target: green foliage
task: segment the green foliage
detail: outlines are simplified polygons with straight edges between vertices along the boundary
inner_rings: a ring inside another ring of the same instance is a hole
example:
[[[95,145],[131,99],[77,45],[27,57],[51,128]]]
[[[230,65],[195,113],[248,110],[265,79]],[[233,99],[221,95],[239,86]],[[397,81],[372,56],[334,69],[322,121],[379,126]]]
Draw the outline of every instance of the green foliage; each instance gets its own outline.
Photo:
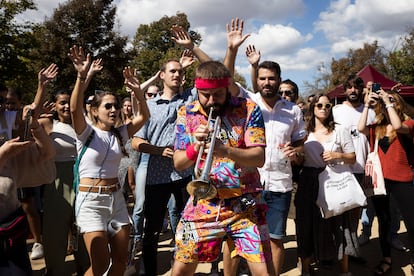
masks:
[[[239,83],[240,83],[242,87],[246,87],[247,89],[247,84],[246,80],[240,73],[236,72],[235,72],[234,76],[234,80]]]
[[[27,22],[21,23],[17,23],[15,19],[16,16],[28,10],[34,9],[36,8],[32,0],[12,1],[1,1],[0,3],[0,61],[0,82],[4,82],[7,86],[20,87],[24,93],[27,93],[33,89],[33,78],[30,78],[35,74],[32,70],[31,65],[30,50],[33,46],[33,37],[30,31],[32,24]]]
[[[387,59],[387,62],[390,68],[391,75],[395,80],[404,84],[405,85],[414,85],[414,27],[403,39],[403,43],[401,49],[390,53]]]
[[[331,87],[334,87],[340,84],[342,84],[351,73],[356,73],[362,69],[365,66],[369,64],[375,67],[378,71],[384,73],[386,76],[388,72],[385,60],[386,62],[386,56],[378,45],[377,40],[371,44],[365,43],[364,44],[363,48],[357,49],[356,50],[352,49],[349,50],[347,56],[338,60],[332,59],[331,66],[332,75],[331,80]]]
[[[133,59],[131,63],[133,67],[138,69],[140,81],[147,80],[157,72],[158,72],[163,63],[169,59],[179,59],[184,49],[180,49],[171,38],[172,36],[170,30],[171,26],[175,24],[181,26],[188,31],[194,43],[200,44],[201,40],[201,36],[194,31],[189,30],[190,26],[187,17],[184,13],[178,13],[174,16],[169,17],[165,16],[159,20],[153,22],[148,25],[143,24],[139,26],[134,37],[133,44],[133,50],[136,55]],[[186,69],[186,79],[185,88],[192,86],[194,75],[195,64]]]
[[[112,4],[112,0],[72,0],[59,5],[51,18],[46,20],[40,27],[35,30],[36,37],[40,46],[33,53],[38,61],[37,68],[44,66],[53,62],[57,64],[59,68],[59,74],[53,85],[53,89],[66,88],[73,85],[76,77],[76,73],[67,55],[70,47],[74,45],[79,45],[83,47],[87,53],[90,53],[93,59],[102,58],[104,63],[104,69],[95,77],[90,86],[90,92],[97,88],[105,90],[118,91],[122,89],[123,83],[122,69],[127,65],[131,53],[125,50],[127,38],[114,31],[114,27],[116,11],[116,7]]]

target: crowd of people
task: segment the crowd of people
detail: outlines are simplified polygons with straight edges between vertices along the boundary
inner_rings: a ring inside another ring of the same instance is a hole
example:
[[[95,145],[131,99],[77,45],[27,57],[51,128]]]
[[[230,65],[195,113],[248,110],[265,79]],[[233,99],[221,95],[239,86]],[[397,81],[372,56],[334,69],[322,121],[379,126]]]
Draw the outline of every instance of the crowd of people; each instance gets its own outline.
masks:
[[[371,90],[372,81],[366,83],[358,76],[351,73],[344,83],[345,102],[334,106],[328,95],[323,93],[312,94],[305,100],[300,97],[297,84],[289,79],[282,79],[282,71],[277,61],[260,61],[261,53],[252,43],[246,47],[246,57],[251,66],[253,92],[234,81],[235,65],[238,50],[250,35],[243,33],[243,21],[237,18],[226,25],[227,49],[223,62],[214,61],[199,47],[192,42],[190,36],[182,27],[174,25],[171,29],[175,43],[186,49],[180,59],[168,59],[148,81],[140,83],[136,71],[127,66],[123,71],[125,88],[130,96],[120,100],[114,93],[107,91],[88,92],[89,83],[103,68],[104,60],[94,59],[80,46],[70,47],[68,55],[77,76],[72,90],[63,89],[54,93],[49,105],[45,104],[47,86],[58,74],[57,66],[52,64],[38,73],[38,89],[32,104],[22,107],[18,90],[0,86],[0,131],[0,275],[32,275],[26,243],[29,228],[34,238],[31,259],[45,258],[46,275],[72,275],[64,260],[68,253],[74,253],[77,275],[122,275],[142,251],[141,275],[158,275],[157,259],[158,243],[168,214],[175,247],[171,275],[194,275],[199,262],[213,262],[211,274],[218,275],[218,259],[222,251],[224,275],[235,275],[240,267],[254,275],[281,275],[284,263],[284,244],[288,218],[292,212],[295,219],[298,265],[301,275],[311,275],[317,265],[337,263],[339,275],[352,275],[349,265],[350,260],[365,262],[359,248],[368,242],[374,213],[378,216],[380,246],[383,257],[373,269],[375,275],[389,274],[392,267],[391,247],[414,253],[414,230],[413,141],[414,131],[413,110],[395,90]],[[318,177],[325,167],[341,167],[351,172],[363,188],[368,153],[374,151],[374,145],[378,145],[378,153],[384,177],[386,194],[369,196],[367,206],[358,207],[324,219],[316,202],[322,183]],[[43,215],[42,226],[34,203],[33,187],[43,185]],[[194,88],[184,89],[184,70],[196,61],[200,62],[194,75]],[[397,234],[401,217],[407,229],[410,244],[402,244]],[[356,236],[360,220],[363,228],[361,236]],[[131,199],[134,207],[128,212],[127,204]],[[414,276],[414,255],[410,262]]]

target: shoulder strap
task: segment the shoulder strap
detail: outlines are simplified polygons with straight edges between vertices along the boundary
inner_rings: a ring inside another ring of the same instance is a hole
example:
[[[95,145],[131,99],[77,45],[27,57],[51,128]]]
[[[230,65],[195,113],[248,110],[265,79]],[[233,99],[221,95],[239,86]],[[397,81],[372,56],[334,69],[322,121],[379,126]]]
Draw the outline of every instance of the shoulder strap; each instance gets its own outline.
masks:
[[[85,143],[76,159],[74,166],[74,177],[73,188],[75,192],[76,195],[77,193],[80,180],[79,173],[79,165],[82,158],[85,152],[94,136],[95,132],[93,129],[91,133],[88,137]]]

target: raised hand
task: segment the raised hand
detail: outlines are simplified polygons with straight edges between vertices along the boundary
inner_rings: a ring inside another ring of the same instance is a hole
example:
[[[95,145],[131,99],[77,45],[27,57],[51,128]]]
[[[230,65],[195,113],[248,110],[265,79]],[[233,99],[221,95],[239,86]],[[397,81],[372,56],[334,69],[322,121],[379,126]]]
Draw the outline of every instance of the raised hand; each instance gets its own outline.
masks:
[[[195,58],[194,55],[191,50],[187,49],[185,50],[184,50],[182,55],[180,59],[180,63],[184,69],[188,67],[195,62]]]
[[[256,51],[255,46],[253,45],[248,45],[246,48],[246,55],[248,60],[251,65],[256,65],[259,63],[261,55],[260,50]]]
[[[75,45],[75,46],[71,47],[69,51],[68,56],[71,60],[72,61],[75,68],[78,73],[82,78],[86,78],[88,72],[91,65],[91,58],[89,52],[86,56],[82,47],[79,47]]]
[[[182,28],[183,27],[178,25],[174,25],[171,27],[171,31],[173,35],[173,36],[171,39],[175,41],[175,43],[184,47],[191,50],[192,48],[193,50],[194,45],[188,33]]]
[[[103,69],[103,62],[101,58],[94,60],[93,61],[90,67],[87,75],[88,77],[92,77]]]
[[[125,67],[123,71],[123,75],[125,79],[124,84],[138,95],[139,94],[143,94],[143,93],[140,87],[140,83],[137,77],[138,76],[135,76],[136,73],[128,66],[129,67]]]
[[[57,76],[58,72],[58,68],[56,64],[52,63],[52,65],[51,63],[47,69],[43,68],[39,71],[38,75],[38,79],[39,85],[44,86],[45,86],[48,84]]]
[[[226,24],[227,40],[228,48],[232,49],[236,49],[251,35],[249,34],[243,35],[243,33],[244,21],[238,18],[231,20],[231,24]]]
[[[42,106],[40,113],[40,118],[52,118],[53,116],[53,114],[56,109],[55,106],[57,105],[53,102],[47,101],[45,101]]]

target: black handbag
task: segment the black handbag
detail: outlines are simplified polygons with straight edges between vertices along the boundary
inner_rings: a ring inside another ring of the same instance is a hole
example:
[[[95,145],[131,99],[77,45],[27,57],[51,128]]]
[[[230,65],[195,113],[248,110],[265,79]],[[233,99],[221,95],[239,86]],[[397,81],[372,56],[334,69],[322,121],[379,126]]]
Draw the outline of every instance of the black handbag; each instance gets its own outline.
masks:
[[[21,207],[6,218],[0,222],[0,256],[4,256],[8,254],[13,248],[22,244],[26,242],[29,234],[29,227],[26,215]]]

